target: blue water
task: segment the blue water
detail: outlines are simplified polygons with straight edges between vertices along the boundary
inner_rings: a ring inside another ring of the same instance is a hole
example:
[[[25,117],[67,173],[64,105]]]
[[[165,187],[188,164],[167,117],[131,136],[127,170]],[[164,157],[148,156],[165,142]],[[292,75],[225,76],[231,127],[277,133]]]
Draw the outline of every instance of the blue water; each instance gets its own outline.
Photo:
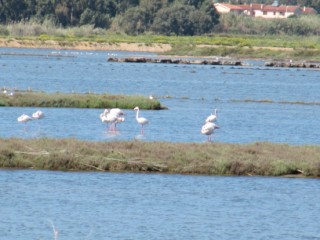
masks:
[[[213,139],[218,142],[245,143],[260,141],[295,144],[320,144],[320,105],[306,105],[292,104],[235,102],[235,100],[264,100],[296,102],[319,102],[320,73],[317,69],[271,68],[264,67],[263,63],[256,61],[244,62],[248,65],[242,67],[226,66],[182,65],[130,63],[115,63],[107,62],[108,56],[140,56],[144,53],[95,51],[69,51],[46,49],[10,49],[2,48],[0,52],[0,86],[19,89],[31,89],[49,92],[64,92],[128,94],[148,96],[153,94],[170,110],[162,111],[141,111],[141,115],[149,119],[150,124],[146,127],[144,136],[140,136],[140,128],[135,121],[134,110],[127,110],[126,121],[120,124],[117,133],[108,132],[105,124],[101,123],[98,116],[104,109],[66,109],[44,108],[40,109],[47,115],[42,121],[28,123],[26,127],[15,120],[23,113],[31,114],[38,108],[0,108],[2,117],[0,129],[0,137],[72,137],[81,139],[103,141],[141,139],[147,141],[191,142],[204,142],[207,138],[199,132],[204,120],[214,109],[218,107],[218,123],[221,128],[215,132]]]
[[[2,49],[0,51],[0,86],[13,89],[31,89],[49,92],[85,92],[124,94],[154,95],[170,110],[158,111],[141,111],[142,116],[149,118],[150,123],[145,130],[145,135],[141,136],[133,110],[126,110],[126,121],[118,125],[117,133],[109,133],[97,117],[104,109],[72,109],[40,108],[47,115],[43,120],[30,122],[25,126],[15,121],[22,113],[31,114],[38,108],[1,107],[0,137],[21,137],[25,138],[48,137],[69,137],[81,139],[103,141],[140,139],[146,141],[192,142],[205,142],[207,138],[200,133],[201,124],[214,108],[218,108],[218,123],[221,128],[214,133],[213,141],[237,143],[247,143],[259,141],[282,142],[292,144],[320,144],[320,113],[318,105],[305,105],[233,102],[236,100],[258,100],[320,102],[318,93],[320,89],[319,71],[312,69],[285,69],[267,68],[259,61],[248,62],[248,67],[152,64],[110,63],[105,60],[110,56],[144,55],[145,53],[91,51],[66,51],[30,49]],[[225,239],[282,239],[286,240],[319,239],[320,205],[318,199],[320,192],[319,179],[302,179],[251,177],[225,177],[93,172],[65,172],[22,170],[0,170],[0,240],[51,239],[90,239],[94,240],[117,239]],[[54,238],[54,230],[59,232]]]
[[[320,203],[317,199],[320,195],[319,179],[297,179],[253,177],[211,177],[156,174],[106,173],[73,173],[25,170],[19,171],[0,170],[0,200],[1,204],[0,233],[0,239],[7,240],[44,239],[54,239],[52,224],[59,233],[58,239],[91,239],[95,240],[110,239],[218,239],[286,239],[290,240],[299,239],[320,239],[319,225],[320,219]]]

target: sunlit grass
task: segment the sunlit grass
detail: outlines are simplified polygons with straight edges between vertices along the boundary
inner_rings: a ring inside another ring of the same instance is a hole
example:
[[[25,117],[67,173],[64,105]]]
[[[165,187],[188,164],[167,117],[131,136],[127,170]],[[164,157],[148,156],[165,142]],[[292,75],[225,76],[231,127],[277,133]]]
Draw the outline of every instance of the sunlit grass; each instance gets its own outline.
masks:
[[[55,41],[55,47],[68,48],[73,48],[80,44],[87,44],[92,46],[103,45],[111,45],[115,47],[121,43],[129,43],[144,44],[147,46],[151,46],[155,44],[167,44],[172,46],[172,51],[163,53],[175,55],[204,56],[226,56],[242,58],[261,58],[284,59],[291,59],[320,60],[320,45],[319,36],[271,35],[262,35],[226,34],[215,34],[200,36],[163,36],[146,34],[142,35],[132,36],[122,33],[109,32],[102,29],[96,29],[89,25],[78,27],[61,28],[50,24],[42,24],[22,22],[10,24],[7,26],[1,26],[2,32],[6,33],[1,36],[2,41],[9,43],[10,41],[17,40],[23,45],[23,42],[31,41],[33,46],[38,46],[45,45],[51,41]]]

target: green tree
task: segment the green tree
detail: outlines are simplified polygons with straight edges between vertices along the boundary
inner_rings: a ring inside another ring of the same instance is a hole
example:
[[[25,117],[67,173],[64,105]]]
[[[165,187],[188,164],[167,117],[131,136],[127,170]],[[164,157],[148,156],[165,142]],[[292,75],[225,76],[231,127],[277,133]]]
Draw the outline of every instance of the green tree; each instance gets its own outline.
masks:
[[[140,9],[142,8],[134,7],[136,8],[131,8],[127,11],[126,12],[120,22],[120,27],[128,34],[133,35],[140,34],[146,31],[149,25],[150,21],[150,14],[144,9]]]

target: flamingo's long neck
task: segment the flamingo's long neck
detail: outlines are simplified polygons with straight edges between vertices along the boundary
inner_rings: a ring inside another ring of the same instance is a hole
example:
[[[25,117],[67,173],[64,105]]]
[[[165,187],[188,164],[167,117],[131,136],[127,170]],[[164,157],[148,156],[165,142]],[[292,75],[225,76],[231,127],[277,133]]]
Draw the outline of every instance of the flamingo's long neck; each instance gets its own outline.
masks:
[[[136,115],[136,119],[140,118],[139,117],[139,109],[137,109]]]
[[[217,109],[214,110],[214,115],[217,115]]]

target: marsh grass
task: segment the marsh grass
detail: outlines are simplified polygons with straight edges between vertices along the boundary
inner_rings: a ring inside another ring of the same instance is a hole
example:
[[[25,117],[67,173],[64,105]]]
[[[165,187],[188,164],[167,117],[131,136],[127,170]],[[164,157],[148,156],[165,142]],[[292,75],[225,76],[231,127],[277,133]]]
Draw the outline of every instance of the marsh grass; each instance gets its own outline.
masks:
[[[46,138],[32,139],[25,139],[12,138],[8,139],[0,139],[0,167],[20,169],[26,168],[71,171],[78,171],[149,172],[213,175],[241,175],[280,176],[291,174],[313,177],[320,177],[320,146],[292,146],[284,144],[276,144],[265,142],[260,142],[249,144],[205,143],[178,143],[156,142],[125,141],[119,142],[94,142],[71,139],[50,139]]]
[[[142,109],[152,109],[157,110],[166,108],[156,99],[150,99],[144,96],[130,96],[122,95],[100,94],[88,93],[84,94],[76,93],[48,93],[32,91],[17,91],[12,95],[0,94],[0,106],[32,107],[48,107],[71,108],[115,108],[132,109],[136,106],[138,106]]]

